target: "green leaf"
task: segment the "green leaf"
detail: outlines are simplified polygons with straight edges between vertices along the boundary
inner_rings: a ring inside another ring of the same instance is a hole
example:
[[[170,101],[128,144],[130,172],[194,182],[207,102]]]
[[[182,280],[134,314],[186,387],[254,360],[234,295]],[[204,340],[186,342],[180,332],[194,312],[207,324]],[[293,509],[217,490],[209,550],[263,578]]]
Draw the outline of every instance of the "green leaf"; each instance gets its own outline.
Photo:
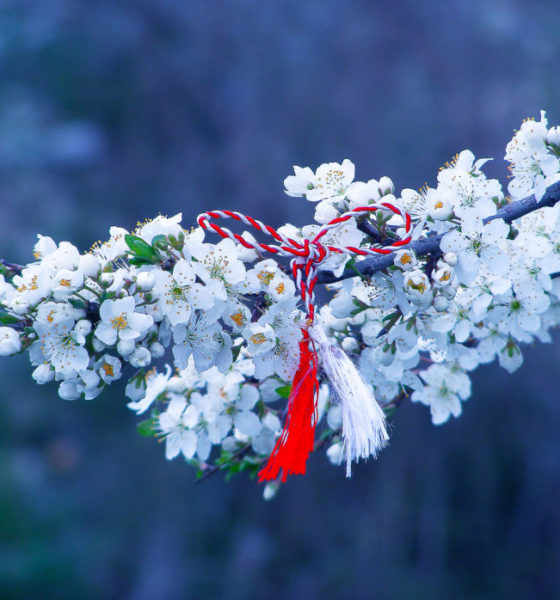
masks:
[[[142,421],[137,424],[137,430],[140,435],[146,437],[150,437],[154,436],[155,432],[154,427],[154,423],[153,419],[147,419]]]
[[[154,249],[165,250],[168,246],[169,243],[165,235],[161,234],[160,235],[156,235],[152,240],[152,246]]]
[[[285,398],[289,398],[291,392],[291,388],[292,388],[291,384],[286,384],[288,385],[281,386],[275,389],[276,392],[280,397]]]
[[[126,234],[124,240],[125,238],[125,243],[128,245],[131,250],[133,249],[133,245],[136,239],[141,239],[136,236],[134,236],[130,234]]]
[[[352,302],[357,308],[351,311],[351,316],[355,316],[361,312],[362,312],[370,308],[371,308],[371,306],[360,300],[356,298],[352,298]]]
[[[142,239],[136,236],[131,235],[130,233],[125,236],[125,241],[131,250],[136,256],[147,259],[151,259],[155,258],[156,254],[152,246],[147,243]]]
[[[131,258],[130,258],[128,262],[133,265],[136,266],[140,266],[149,264],[153,264],[153,260],[142,258],[136,256]]]
[[[7,313],[1,312],[0,313],[0,321],[3,325],[7,325],[20,322],[20,319],[19,319],[14,316]]]
[[[77,298],[68,298],[68,301],[74,309],[85,309],[85,303],[84,301]]]
[[[180,251],[183,248],[184,244],[185,237],[183,233],[184,232],[180,232],[177,238],[171,235],[167,237],[170,243],[173,248]]]

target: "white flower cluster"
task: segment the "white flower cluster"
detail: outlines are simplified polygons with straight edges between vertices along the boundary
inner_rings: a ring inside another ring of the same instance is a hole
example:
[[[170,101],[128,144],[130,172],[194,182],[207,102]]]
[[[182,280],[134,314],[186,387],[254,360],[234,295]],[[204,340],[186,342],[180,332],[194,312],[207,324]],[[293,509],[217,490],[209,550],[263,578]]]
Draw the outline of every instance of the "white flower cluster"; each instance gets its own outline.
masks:
[[[508,191],[514,199],[522,198],[531,193],[535,194],[536,200],[540,201],[547,187],[560,179],[559,169],[560,127],[558,126],[548,129],[548,122],[545,116],[545,112],[541,110],[541,120],[537,122],[531,119],[525,120],[511,141],[506,148],[506,160],[511,163],[510,168],[513,177],[508,187]]]
[[[199,467],[201,475],[215,470],[256,472],[273,449],[286,413],[284,405],[299,362],[299,343],[306,324],[297,289],[284,264],[228,240],[207,240],[203,229],[184,230],[178,215],[171,218],[160,217],[139,225],[132,233],[112,226],[109,240],[82,254],[71,244],[39,235],[34,250],[34,261],[22,267],[4,262],[0,265],[0,356],[28,351],[37,383],[58,382],[59,395],[67,400],[96,398],[106,386],[127,374],[128,408],[149,417],[139,425],[141,433],[165,438],[167,459],[181,455]],[[331,285],[332,298],[317,311],[330,337],[357,360],[364,377],[387,412],[406,398],[428,405],[435,425],[461,414],[462,402],[471,396],[470,371],[495,359],[510,372],[522,365],[521,343],[550,340],[549,329],[560,324],[560,215],[558,205],[540,207],[515,220],[499,218],[517,199],[534,194],[538,203],[560,176],[560,127],[548,128],[543,112],[540,122],[526,120],[508,145],[506,155],[513,177],[508,188],[513,200],[506,198],[498,181],[486,177],[482,170],[485,159],[475,161],[471,151],[463,151],[438,172],[437,187],[397,192],[389,177],[354,182],[355,168],[349,160],[321,165],[316,171],[298,167],[285,181],[286,194],[316,202],[315,225],[281,227],[279,231],[294,240],[310,239],[328,222],[350,209],[383,202],[401,207],[412,215],[414,244],[394,253],[391,267],[368,276],[344,278],[348,272],[348,255],[330,255],[320,267],[344,279]],[[349,220],[325,234],[322,244],[365,248],[392,244],[402,233],[402,219],[380,209],[372,217]],[[340,460],[341,409],[322,386],[320,414],[326,413],[324,438],[330,441],[328,455],[334,462]],[[434,252],[416,255],[413,245],[431,239],[439,241]],[[165,357],[175,365],[158,372],[153,363]]]

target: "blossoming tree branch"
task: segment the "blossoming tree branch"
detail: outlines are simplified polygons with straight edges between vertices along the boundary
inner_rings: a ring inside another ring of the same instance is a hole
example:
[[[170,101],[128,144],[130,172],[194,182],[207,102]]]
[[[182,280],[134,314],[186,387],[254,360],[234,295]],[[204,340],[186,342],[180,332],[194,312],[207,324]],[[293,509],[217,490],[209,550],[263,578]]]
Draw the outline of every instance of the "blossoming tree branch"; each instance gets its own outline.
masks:
[[[510,373],[522,365],[522,343],[551,341],[549,330],[560,323],[560,168],[560,126],[549,128],[543,111],[540,121],[525,120],[505,149],[511,175],[506,196],[499,181],[487,178],[482,169],[487,159],[476,160],[469,150],[461,152],[439,171],[435,187],[397,192],[389,177],[357,182],[352,162],[322,164],[316,171],[299,167],[284,181],[287,195],[316,203],[315,224],[273,227],[240,212],[212,210],[200,215],[195,228],[183,229],[180,214],[172,218],[158,217],[139,225],[133,232],[111,226],[109,239],[82,254],[70,243],[39,235],[29,265],[0,261],[0,356],[27,352],[38,384],[56,382],[61,399],[93,400],[109,385],[126,375],[127,407],[143,417],[137,428],[142,435],[164,439],[167,460],[181,456],[195,467],[201,479],[221,470],[228,475],[245,470],[265,482],[264,497],[271,498],[288,475],[305,473],[310,453],[323,447],[333,464],[345,463],[348,477],[354,461],[376,455],[388,442],[386,418],[405,399],[428,406],[435,426],[459,416],[471,392],[470,371],[495,360]],[[314,292],[325,283],[320,303]]]

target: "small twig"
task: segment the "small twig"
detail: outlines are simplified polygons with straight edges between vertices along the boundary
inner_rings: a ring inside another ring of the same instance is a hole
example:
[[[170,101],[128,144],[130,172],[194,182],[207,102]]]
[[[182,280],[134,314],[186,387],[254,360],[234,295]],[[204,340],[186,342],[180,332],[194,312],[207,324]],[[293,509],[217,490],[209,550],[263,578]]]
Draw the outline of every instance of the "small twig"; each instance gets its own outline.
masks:
[[[384,238],[380,234],[377,228],[368,220],[363,219],[358,221],[357,226],[358,229],[367,235],[376,243],[382,243]]]
[[[251,322],[257,322],[264,313],[266,308],[266,297],[265,292],[260,291],[256,298],[251,317]]]
[[[384,411],[398,408],[402,401],[410,395],[403,391],[389,402],[389,403],[382,405],[382,407]]]
[[[20,275],[22,271],[24,268],[24,266],[14,263],[9,262],[3,259],[0,259],[0,265],[4,267],[13,275]]]
[[[387,324],[380,330],[376,337],[378,338],[388,333],[391,329],[396,323],[399,318],[403,316],[401,310],[397,309],[393,314],[389,316]]]
[[[218,471],[223,470],[227,467],[227,463],[217,464],[211,466],[207,468],[201,476],[197,479],[195,479],[195,483],[199,483],[207,479]],[[233,455],[231,459],[230,463],[237,461],[244,457],[251,449],[251,445],[247,445],[242,448]]]
[[[340,434],[340,431],[332,431],[327,435],[323,438],[318,440],[314,443],[314,447],[313,451],[315,452],[323,448],[329,443],[333,440],[333,438]]]

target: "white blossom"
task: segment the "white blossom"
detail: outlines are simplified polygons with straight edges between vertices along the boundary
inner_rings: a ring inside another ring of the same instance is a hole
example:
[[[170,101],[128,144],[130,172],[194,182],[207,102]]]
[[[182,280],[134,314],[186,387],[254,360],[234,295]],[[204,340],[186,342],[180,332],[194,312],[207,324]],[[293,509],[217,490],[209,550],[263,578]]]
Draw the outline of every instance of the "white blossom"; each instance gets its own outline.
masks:
[[[0,356],[5,356],[9,355],[14,354],[20,351],[21,347],[21,342],[18,333],[13,329],[9,327],[0,326]]]
[[[540,201],[545,191],[546,187],[558,179],[557,175],[560,168],[560,164],[558,158],[549,152],[546,143],[548,133],[547,126],[548,122],[545,116],[545,111],[541,111],[541,118],[538,122],[531,119],[525,120],[519,130],[506,148],[505,160],[511,162],[510,169],[513,177],[508,187],[508,191],[515,198],[522,198],[534,192],[537,201]]]
[[[106,353],[96,364],[96,368],[101,378],[105,383],[109,384],[121,377],[121,361],[117,358]]]
[[[167,364],[165,373],[159,373],[154,370],[145,379],[145,391],[143,397],[139,400],[135,400],[127,404],[128,408],[137,412],[137,414],[141,414],[150,408],[157,397],[164,392],[171,375],[171,369]]]
[[[169,218],[161,215],[139,226],[135,231],[135,235],[141,238],[149,244],[152,244],[153,238],[159,235],[163,235],[167,237],[172,236],[177,239],[183,230],[180,224],[182,219],[182,213],[179,213],[174,216]]]
[[[411,398],[413,402],[420,402],[430,407],[432,418],[434,425],[439,425],[446,422],[450,416],[459,417],[462,411],[461,400],[465,400],[470,396],[471,390],[469,377],[459,370],[436,364],[423,371],[420,376],[426,384],[422,390],[418,390],[413,393]]]
[[[328,163],[320,165],[315,172],[308,168],[303,169],[299,167],[294,167],[295,175],[287,177],[284,183],[287,194],[294,197],[304,196],[307,200],[314,202],[327,201],[332,202],[336,202],[344,197],[347,189],[354,178],[355,172],[354,164],[350,160],[346,159],[341,164],[337,163]]]
[[[174,266],[172,274],[165,271],[158,271],[154,291],[159,297],[158,303],[161,314],[167,317],[173,326],[182,323],[188,323],[191,314],[194,309],[210,309],[214,304],[215,300],[208,288],[196,282],[196,273],[192,266],[185,260],[181,260]]]
[[[174,342],[173,352],[176,366],[181,369],[186,367],[188,358],[192,353],[194,357],[196,368],[202,370],[209,368],[213,363],[223,343],[220,336],[221,329],[217,321],[216,314],[210,311],[206,311],[195,316],[187,325],[181,324],[174,327],[173,332]]]
[[[49,361],[55,369],[56,373],[59,373],[65,377],[74,376],[75,373],[87,368],[89,361],[89,355],[87,351],[83,346],[85,340],[84,336],[73,329],[75,322],[71,319],[65,319],[47,326],[41,323],[36,323],[35,327],[41,343],[41,349],[43,354]]]
[[[173,395],[166,411],[161,414],[158,419],[158,430],[165,436],[166,444],[166,456],[167,460],[172,460],[181,453],[188,460],[193,458],[197,448],[197,434],[191,428],[196,422],[198,418],[198,412],[193,404],[188,406],[184,397],[179,395]]]
[[[505,273],[508,266],[507,256],[500,246],[501,242],[505,239],[509,231],[508,225],[500,219],[496,219],[487,224],[483,225],[481,216],[474,209],[464,213],[461,223],[461,231],[454,230],[446,234],[441,240],[441,248],[444,252],[453,251],[457,256],[456,272],[460,282],[466,284],[471,283],[477,276],[481,260],[485,263],[492,272],[498,275]]]
[[[114,300],[110,299],[104,301],[100,307],[100,315],[101,321],[97,326],[95,330],[96,337],[104,343],[108,345],[112,345],[116,343],[117,339],[124,340],[134,340],[143,337],[154,321],[151,316],[135,312],[135,300],[131,297]]]
[[[293,241],[313,243],[326,224],[339,215],[362,206],[389,203],[411,214],[414,248],[439,240],[440,249],[427,255],[408,246],[395,247],[387,269],[366,276],[346,278],[323,289],[316,285],[315,321],[309,318],[286,257],[242,246],[238,239],[220,239],[200,226],[184,231],[180,213],[170,218],[161,216],[138,225],[131,238],[125,229],[111,226],[109,239],[81,255],[73,244],[38,235],[31,263],[20,267],[4,261],[0,267],[0,356],[28,350],[33,379],[41,385],[54,381],[63,400],[93,399],[131,367],[135,369],[125,387],[129,408],[138,414],[150,413],[140,429],[165,440],[165,456],[170,460],[181,455],[204,472],[216,464],[225,469],[252,469],[269,457],[282,431],[290,390],[298,369],[303,336],[311,335],[310,350],[317,352],[319,381],[331,380],[320,385],[316,413],[319,430],[324,425],[334,437],[326,453],[333,463],[371,455],[386,442],[378,427],[368,432],[358,414],[372,395],[388,411],[407,398],[429,407],[433,423],[439,425],[460,414],[471,393],[470,371],[495,360],[510,373],[523,364],[522,344],[552,341],[551,331],[560,325],[560,205],[533,210],[531,202],[523,204],[529,213],[508,223],[497,216],[506,201],[499,181],[485,177],[484,162],[465,149],[442,168],[433,187],[398,192],[388,176],[354,182],[354,165],[348,160],[320,165],[316,170],[297,167],[285,181],[286,195],[315,202],[315,224],[285,224],[276,230]],[[526,121],[505,149],[510,164],[512,202],[533,192],[539,201],[545,189],[560,178],[560,128],[549,127],[543,112],[540,121]],[[405,234],[403,218],[385,209],[366,217],[359,215],[327,230],[316,243],[326,246],[359,248],[371,253],[379,244],[357,227],[360,218],[385,224],[387,246]],[[316,268],[342,276],[351,256],[358,266],[363,258],[331,250]],[[240,231],[246,224],[238,222],[232,225],[251,246],[262,242],[265,231]],[[171,359],[177,372],[147,370],[157,359]],[[359,366],[364,382],[357,391],[353,361]],[[278,482],[266,486],[266,498],[278,492]],[[383,423],[381,408],[368,420]]]

